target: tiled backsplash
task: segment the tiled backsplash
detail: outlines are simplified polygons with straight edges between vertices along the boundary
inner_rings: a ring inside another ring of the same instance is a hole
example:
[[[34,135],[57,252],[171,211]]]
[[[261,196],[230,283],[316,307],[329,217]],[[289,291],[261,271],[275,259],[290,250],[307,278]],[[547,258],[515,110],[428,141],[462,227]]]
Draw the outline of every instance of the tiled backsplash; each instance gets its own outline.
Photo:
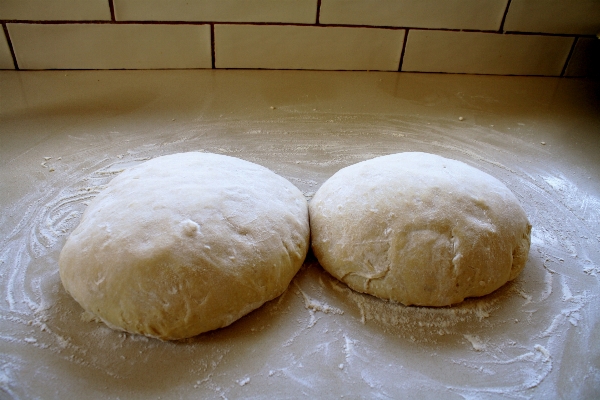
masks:
[[[0,34],[0,69],[132,69],[221,68],[364,70],[558,76],[587,76],[599,74],[600,42],[596,37],[600,30],[600,0],[0,0],[0,19],[3,30]]]

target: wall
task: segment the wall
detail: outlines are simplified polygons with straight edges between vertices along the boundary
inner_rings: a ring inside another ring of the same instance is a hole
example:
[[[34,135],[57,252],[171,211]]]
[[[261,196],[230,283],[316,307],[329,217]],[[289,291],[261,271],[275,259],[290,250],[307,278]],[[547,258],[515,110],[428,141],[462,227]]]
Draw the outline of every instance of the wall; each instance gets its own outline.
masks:
[[[184,68],[236,68],[405,71],[512,75],[587,76],[598,74],[600,18],[600,0],[0,0],[0,68],[25,70],[50,69],[161,69]]]

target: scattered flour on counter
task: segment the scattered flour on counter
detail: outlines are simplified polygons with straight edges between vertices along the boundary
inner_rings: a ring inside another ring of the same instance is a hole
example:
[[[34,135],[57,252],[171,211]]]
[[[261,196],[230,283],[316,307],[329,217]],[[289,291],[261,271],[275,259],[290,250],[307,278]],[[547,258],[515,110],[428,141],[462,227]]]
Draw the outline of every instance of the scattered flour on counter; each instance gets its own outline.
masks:
[[[301,295],[304,301],[304,306],[309,312],[310,316],[310,320],[308,326],[309,328],[315,325],[318,320],[315,315],[315,312],[321,312],[325,314],[332,314],[343,315],[344,311],[338,308],[329,305],[311,297],[306,294],[294,280],[293,284],[295,285],[297,293]]]
[[[250,377],[246,377],[242,379],[235,381],[237,382],[239,386],[244,386],[248,384],[250,382],[251,378]]]
[[[544,359],[543,361],[545,362],[549,362],[551,360],[551,356],[549,351],[543,346],[538,344],[537,343],[534,347],[534,349],[538,351],[543,355]]]
[[[344,357],[345,362],[345,366],[351,367],[356,365],[361,362],[368,362],[368,357],[366,357],[360,352],[369,344],[362,340],[355,338],[351,338],[345,333],[341,335],[343,339],[342,344],[342,354]]]
[[[468,340],[471,344],[474,350],[477,351],[482,351],[486,350],[486,346],[485,344],[478,336],[474,335],[467,334],[463,334],[464,338]]]
[[[319,319],[315,314],[317,312],[321,312],[325,314],[334,314],[341,315],[345,312],[336,307],[331,306],[318,300],[311,297],[305,293],[294,280],[294,285],[296,286],[296,290],[302,297],[304,301],[304,306],[308,311],[310,315],[310,320],[307,327],[312,328],[316,324]],[[290,344],[289,340],[286,344]]]
[[[208,382],[209,382],[212,377],[213,374],[207,374],[209,375],[205,378],[201,380],[197,380],[193,385],[194,388],[198,388],[202,386],[204,384]]]
[[[333,289],[337,292],[343,292],[355,305],[360,313],[361,322],[365,324],[371,321],[378,323],[391,333],[400,334],[419,342],[434,342],[441,336],[457,333],[464,327],[472,323],[480,323],[489,318],[493,311],[500,307],[502,298],[516,290],[514,283],[510,283],[492,294],[479,299],[467,299],[460,304],[452,307],[425,307],[405,306],[401,304],[379,299],[369,295],[356,292],[337,280],[332,279],[330,282]]]
[[[0,392],[3,392],[7,394],[12,398],[16,398],[15,394],[12,387],[17,382],[13,382],[13,379],[8,375],[12,374],[7,365],[0,365]]]
[[[523,150],[527,160],[482,130],[465,135],[463,122],[461,130],[435,129],[436,121],[426,131],[418,124],[385,118],[367,123],[337,126],[331,123],[316,134],[330,134],[327,144],[314,145],[314,121],[310,121],[311,139],[302,144],[286,120],[287,141],[271,144],[254,139],[251,150],[245,151],[244,144],[233,143],[229,148],[221,134],[232,126],[215,127],[215,139],[207,138],[205,131],[185,131],[186,141],[177,141],[177,133],[167,139],[171,141],[145,147],[143,137],[133,151],[125,152],[121,144],[112,143],[77,155],[80,164],[63,162],[54,174],[46,174],[51,183],[25,196],[5,211],[19,218],[2,228],[0,243],[0,283],[3,293],[0,343],[18,352],[0,360],[0,390],[15,398],[15,388],[26,391],[15,370],[31,371],[38,361],[25,357],[34,350],[49,360],[64,362],[81,370],[82,375],[117,383],[114,387],[126,387],[122,382],[150,383],[141,371],[164,368],[165,384],[170,374],[197,386],[195,394],[199,397],[232,397],[232,390],[261,390],[256,398],[265,393],[260,374],[246,364],[238,365],[242,357],[253,356],[246,340],[254,338],[254,345],[269,339],[269,356],[282,362],[261,371],[268,383],[311,394],[330,383],[314,366],[327,365],[351,390],[375,390],[387,397],[431,387],[443,388],[462,398],[526,398],[552,394],[559,381],[552,369],[560,370],[562,358],[583,359],[593,333],[590,306],[598,300],[600,200],[580,190],[564,176],[547,166],[547,160],[535,160],[536,150]],[[532,249],[523,279],[481,299],[469,299],[459,306],[439,309],[400,306],[351,291],[344,285],[329,279],[317,298],[311,297],[313,285],[296,285],[300,310],[289,308],[289,301],[280,299],[273,304],[287,305],[281,312],[269,314],[269,318],[305,320],[307,309],[313,326],[319,316],[318,329],[299,324],[281,336],[275,328],[257,332],[246,328],[256,316],[251,315],[239,325],[181,343],[165,343],[139,336],[123,334],[80,319],[81,309],[65,296],[56,273],[56,263],[61,244],[77,222],[86,205],[118,171],[153,156],[181,151],[195,146],[215,153],[219,148],[272,168],[283,176],[298,177],[294,182],[309,198],[325,178],[336,169],[372,157],[399,151],[429,151],[464,160],[493,174],[506,183],[522,201],[533,220]],[[233,130],[255,129],[259,135],[275,136],[278,127],[263,127],[264,123],[236,122]],[[38,379],[56,391],[66,376],[51,370]],[[573,363],[573,379],[594,373],[587,364]],[[329,296],[345,306],[340,309],[328,303]],[[118,150],[119,156],[111,159],[102,156]],[[450,379],[460,373],[466,384]],[[26,346],[29,351],[20,353],[16,346]],[[306,157],[311,151],[324,157]],[[365,143],[359,152],[352,146]],[[543,386],[544,392],[530,391]]]
[[[562,293],[562,300],[565,301],[573,301],[574,299],[573,295],[567,283],[566,282],[566,278],[562,275],[560,281],[561,281]]]
[[[575,184],[571,182],[565,177],[561,175],[547,175],[541,177],[552,189],[560,194],[559,201],[563,202],[569,210],[577,210],[584,215],[588,214],[594,219],[589,222],[597,222],[600,217],[600,199],[590,195],[581,192]]]
[[[541,293],[540,296],[539,301],[544,301],[549,298],[552,293],[553,275],[551,272],[546,269],[545,268],[544,275],[544,289]]]
[[[525,305],[531,303],[532,299],[532,296],[528,294],[521,290],[517,289],[517,293],[523,298],[527,301],[523,304]]]
[[[305,308],[309,310],[321,312],[327,314],[334,314],[343,315],[344,311],[338,308],[334,307],[322,302],[315,299],[309,296],[296,284],[297,289],[302,296],[304,300]]]

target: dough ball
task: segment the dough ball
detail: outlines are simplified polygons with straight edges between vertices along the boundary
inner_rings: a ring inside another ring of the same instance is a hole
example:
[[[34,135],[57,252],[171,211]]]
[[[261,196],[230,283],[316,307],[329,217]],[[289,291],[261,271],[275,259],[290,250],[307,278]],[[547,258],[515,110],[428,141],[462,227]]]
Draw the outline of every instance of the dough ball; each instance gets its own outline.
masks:
[[[525,265],[529,251],[531,226],[525,213],[515,197],[505,185],[493,177],[461,162],[426,153],[400,153],[376,158],[350,166],[339,171],[323,184],[314,196],[309,205],[313,251],[321,264],[328,272],[355,290],[408,305],[445,306],[461,302],[467,297],[482,296],[490,293],[518,275]]]
[[[184,153],[155,158],[121,173],[90,204],[62,250],[59,261],[61,279],[65,288],[84,309],[94,314],[111,327],[162,339],[181,339],[226,326],[270,300],[282,294],[304,261],[309,244],[308,205],[301,192],[290,182],[261,166],[239,159],[221,155],[201,153]]]

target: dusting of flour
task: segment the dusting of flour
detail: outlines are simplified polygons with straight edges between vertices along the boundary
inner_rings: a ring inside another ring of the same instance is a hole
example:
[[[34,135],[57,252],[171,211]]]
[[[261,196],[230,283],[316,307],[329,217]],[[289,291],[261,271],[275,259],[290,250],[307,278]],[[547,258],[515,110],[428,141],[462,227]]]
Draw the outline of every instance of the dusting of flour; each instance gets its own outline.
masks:
[[[13,398],[41,397],[47,387],[60,398],[65,378],[75,386],[74,375],[93,393],[116,397],[141,398],[140,393],[154,393],[157,397],[266,398],[264,388],[271,390],[269,398],[290,393],[314,397],[330,384],[358,397],[377,395],[382,398],[395,398],[401,394],[426,388],[433,398],[451,392],[459,398],[501,397],[528,398],[533,388],[553,396],[560,381],[560,368],[569,368],[572,376],[580,375],[593,382],[600,382],[600,366],[578,365],[576,361],[593,343],[593,326],[600,318],[594,307],[599,295],[600,199],[580,189],[561,165],[549,163],[543,151],[523,142],[516,146],[486,142],[487,135],[497,137],[502,134],[476,126],[465,134],[463,121],[425,124],[386,117],[363,122],[344,116],[323,114],[284,121],[218,121],[200,131],[192,125],[166,138],[128,137],[130,141],[115,140],[101,147],[70,154],[49,154],[31,162],[49,177],[43,187],[32,190],[4,211],[12,219],[1,227],[0,256],[0,283],[3,295],[0,307],[0,342],[6,350],[0,356],[0,393]],[[427,151],[466,162],[500,179],[514,192],[523,205],[533,225],[530,257],[522,276],[488,296],[445,308],[407,307],[355,292],[325,273],[310,257],[285,294],[227,328],[181,342],[164,342],[115,331],[82,315],[82,309],[63,291],[58,275],[57,257],[68,234],[74,229],[86,205],[112,178],[126,168],[156,156],[191,150],[212,152],[236,156],[266,166],[295,183],[309,199],[325,179],[344,166],[376,156],[401,151]],[[36,383],[23,385],[34,373]],[[327,140],[315,140],[315,135],[327,134]],[[284,106],[272,112],[286,112]]]

